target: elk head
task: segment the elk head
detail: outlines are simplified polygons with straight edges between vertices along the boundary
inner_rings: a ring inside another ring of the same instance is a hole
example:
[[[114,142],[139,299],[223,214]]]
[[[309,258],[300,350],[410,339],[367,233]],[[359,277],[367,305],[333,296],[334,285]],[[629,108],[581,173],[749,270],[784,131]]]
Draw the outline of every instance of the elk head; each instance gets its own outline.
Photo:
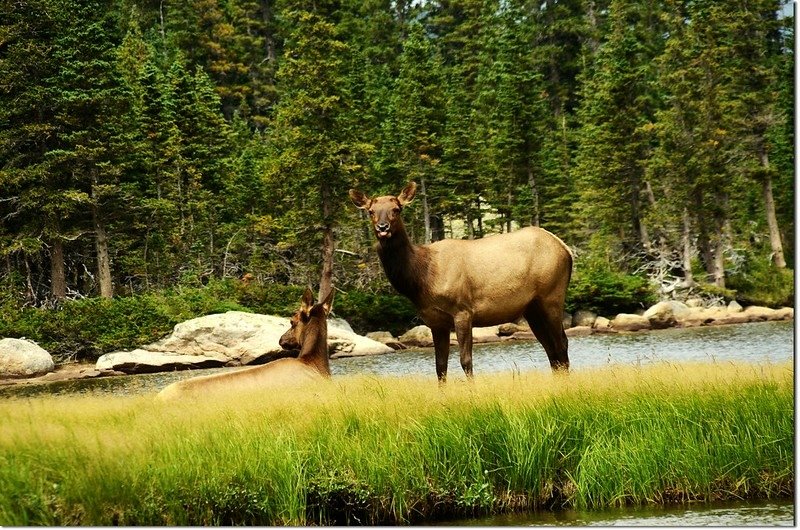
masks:
[[[373,228],[378,239],[388,239],[403,226],[400,214],[403,207],[412,201],[416,193],[416,183],[412,181],[396,196],[388,195],[371,199],[358,190],[352,189],[348,193],[355,206],[368,212]]]
[[[313,301],[313,295],[311,289],[307,286],[301,299],[300,307],[290,319],[290,329],[285,332],[279,340],[279,345],[286,350],[300,350],[305,340],[305,335],[313,315],[324,319],[328,315],[332,307],[333,293],[333,289],[329,292],[323,301],[315,305]]]

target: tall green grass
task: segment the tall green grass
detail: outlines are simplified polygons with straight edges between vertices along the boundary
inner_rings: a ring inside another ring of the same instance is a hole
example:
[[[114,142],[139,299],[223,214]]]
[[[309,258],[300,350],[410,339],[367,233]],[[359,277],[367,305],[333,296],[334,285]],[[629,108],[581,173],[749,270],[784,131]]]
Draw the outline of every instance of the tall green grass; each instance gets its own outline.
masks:
[[[790,363],[774,366],[718,364],[668,365],[576,371],[565,377],[542,372],[478,376],[473,384],[455,378],[441,389],[432,379],[355,377],[284,393],[214,396],[199,401],[168,405],[154,402],[151,396],[121,398],[87,397],[16,399],[0,403],[0,525],[249,525],[422,522],[440,518],[527,508],[600,507],[636,504],[790,495],[794,487],[793,368]]]

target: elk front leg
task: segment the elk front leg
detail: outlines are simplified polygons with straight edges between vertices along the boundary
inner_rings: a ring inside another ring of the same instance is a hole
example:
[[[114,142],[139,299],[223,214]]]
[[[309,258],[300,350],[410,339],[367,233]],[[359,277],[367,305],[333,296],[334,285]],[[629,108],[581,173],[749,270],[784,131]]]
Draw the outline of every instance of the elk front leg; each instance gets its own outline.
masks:
[[[466,312],[463,312],[456,315],[454,319],[455,330],[460,351],[460,361],[463,371],[470,380],[473,376],[472,349],[473,344],[472,327],[472,315]]]
[[[450,345],[450,332],[448,327],[442,328],[438,327],[432,329],[435,352],[436,371],[439,382],[442,383],[446,382]]]

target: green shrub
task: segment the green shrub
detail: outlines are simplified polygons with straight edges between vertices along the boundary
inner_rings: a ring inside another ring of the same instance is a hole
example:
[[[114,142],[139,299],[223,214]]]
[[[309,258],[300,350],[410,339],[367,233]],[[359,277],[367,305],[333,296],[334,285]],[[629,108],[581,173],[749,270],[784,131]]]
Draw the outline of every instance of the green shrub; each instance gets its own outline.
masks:
[[[164,335],[177,323],[152,296],[135,296],[115,299],[89,299],[65,301],[55,309],[27,308],[17,313],[15,320],[5,320],[1,335],[12,337],[26,337],[34,340],[59,360],[74,357],[81,359],[95,359],[101,354],[154,341]]]
[[[772,307],[789,306],[794,306],[794,274],[792,269],[778,269],[770,261],[755,258],[747,261],[746,267],[727,278],[726,283],[727,287],[736,291],[736,300],[743,305],[756,305]]]
[[[646,278],[612,270],[609,266],[596,263],[577,263],[574,269],[567,297],[566,311],[573,312],[578,309],[590,310],[599,314],[611,315],[623,312],[630,312],[650,306],[657,301],[656,295]]]
[[[179,287],[149,294],[109,299],[96,298],[64,301],[55,309],[22,307],[10,300],[2,301],[0,317],[0,337],[25,337],[35,341],[49,352],[60,362],[72,358],[83,360],[95,360],[101,355],[112,351],[132,349],[154,341],[168,334],[176,324],[197,317],[234,310],[288,316],[295,312],[305,287],[274,284],[261,284],[236,280],[219,280],[202,287]],[[380,329],[398,334],[415,325],[416,312],[408,300],[398,295],[388,294],[375,295],[355,291],[337,294],[334,303],[334,314],[347,320],[360,333]]]
[[[721,287],[714,284],[702,281],[698,281],[692,288],[695,295],[697,295],[704,299],[709,298],[722,298],[726,303],[736,299],[737,295],[736,291],[727,287]]]
[[[408,299],[400,295],[383,293],[375,294],[358,291],[351,291],[344,293],[338,293],[334,301],[334,313],[338,316],[347,320],[356,332],[361,333],[380,330],[390,332],[395,335],[402,334],[410,328],[421,323],[414,306]]]
[[[270,284],[261,284],[254,282],[249,282],[234,281],[233,286],[233,293],[238,303],[259,313],[286,316],[293,314],[297,309],[305,287],[292,285]]]

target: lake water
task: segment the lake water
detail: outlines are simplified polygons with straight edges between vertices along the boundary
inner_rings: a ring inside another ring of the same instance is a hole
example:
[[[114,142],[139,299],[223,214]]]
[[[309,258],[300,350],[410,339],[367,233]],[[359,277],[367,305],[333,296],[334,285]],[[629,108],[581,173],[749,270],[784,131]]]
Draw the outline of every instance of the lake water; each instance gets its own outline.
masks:
[[[571,368],[576,369],[614,364],[638,365],[656,362],[714,361],[770,362],[782,362],[793,358],[794,334],[793,322],[781,321],[710,327],[678,328],[627,334],[600,334],[569,338],[569,355]],[[474,373],[539,370],[549,370],[549,362],[541,345],[534,341],[507,341],[474,346],[473,353]],[[357,373],[369,373],[379,375],[427,374],[435,377],[434,356],[432,348],[403,351],[390,355],[348,358],[332,361],[331,369],[334,376]],[[451,347],[448,375],[462,375],[457,347]]]
[[[569,338],[571,368],[575,370],[606,365],[643,365],[648,363],[697,361],[724,362],[781,363],[794,358],[794,322],[764,322],[738,325],[663,330],[629,334],[601,334]],[[590,511],[569,510],[514,514],[441,523],[445,525],[474,526],[794,526],[795,509],[793,500],[732,502],[717,504],[700,504],[687,507],[653,507]],[[0,389],[0,397],[82,393],[128,395],[154,393],[175,380],[223,371],[231,368],[201,370],[102,378]],[[476,378],[482,373],[550,370],[546,355],[539,343],[526,341],[508,341],[475,346],[473,354]],[[385,355],[331,360],[333,377],[362,373],[394,376],[408,374],[435,376],[433,349],[407,350]],[[451,347],[449,374],[451,378],[463,378],[456,347]]]
[[[586,511],[572,510],[532,512],[467,519],[438,523],[437,526],[621,526],[628,527],[651,526],[668,526],[691,527],[713,526],[752,527],[795,526],[794,513],[794,502],[790,500],[773,500],[769,501],[751,501],[699,504],[686,507],[634,507]]]
[[[710,327],[678,328],[627,334],[600,334],[569,338],[569,355],[572,370],[614,364],[641,365],[658,362],[683,362],[687,361],[777,363],[793,359],[794,351],[794,321],[781,321]],[[216,368],[197,371],[183,371],[101,378],[27,386],[23,385],[0,388],[0,396],[31,396],[43,393],[54,394],[88,393],[139,394],[155,392],[175,381],[186,378],[230,370],[236,368]],[[419,375],[435,377],[434,354],[432,347],[406,350],[384,355],[333,359],[330,364],[333,377],[360,374],[389,375]],[[549,370],[549,363],[542,347],[536,341],[505,341],[495,343],[474,345],[473,354],[474,372],[478,378],[481,373],[500,372],[520,372],[534,370]],[[454,346],[451,350],[448,372],[450,378],[464,378],[458,359],[458,348]]]

